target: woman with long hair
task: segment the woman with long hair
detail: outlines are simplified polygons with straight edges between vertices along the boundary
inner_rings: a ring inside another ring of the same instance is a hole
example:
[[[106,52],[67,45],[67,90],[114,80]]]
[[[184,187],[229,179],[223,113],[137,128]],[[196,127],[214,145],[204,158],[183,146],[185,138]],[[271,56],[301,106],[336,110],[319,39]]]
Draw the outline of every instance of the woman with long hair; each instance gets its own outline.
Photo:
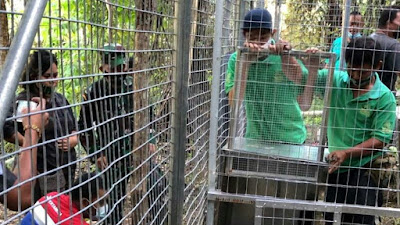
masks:
[[[43,124],[39,127],[36,126],[32,128],[40,131],[41,135],[37,148],[37,170],[38,178],[35,185],[34,198],[32,202],[36,202],[41,196],[53,191],[61,191],[67,188],[69,183],[74,180],[74,176],[76,167],[76,153],[74,148],[78,142],[78,138],[76,134],[76,121],[72,110],[66,98],[61,94],[55,91],[58,81],[58,62],[56,56],[50,52],[45,50],[39,50],[30,55],[28,64],[22,76],[21,82],[22,90],[16,98],[16,106],[11,107],[9,115],[12,119],[7,119],[4,128],[4,139],[10,142],[23,146],[25,140],[23,135],[26,128],[19,122],[18,109],[30,107],[32,97],[33,98],[45,99],[46,104],[45,108],[49,115],[48,124]],[[15,108],[17,112],[13,113]]]

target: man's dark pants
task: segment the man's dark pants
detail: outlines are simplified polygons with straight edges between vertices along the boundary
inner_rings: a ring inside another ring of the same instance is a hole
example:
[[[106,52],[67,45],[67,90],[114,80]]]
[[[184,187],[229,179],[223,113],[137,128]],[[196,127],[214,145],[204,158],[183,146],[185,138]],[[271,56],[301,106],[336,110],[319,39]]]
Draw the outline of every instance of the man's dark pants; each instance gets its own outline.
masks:
[[[382,206],[382,193],[377,188],[377,183],[372,178],[368,169],[362,168],[357,169],[351,169],[348,171],[341,173],[334,173],[329,175],[328,180],[329,185],[326,194],[326,202],[353,204],[368,206]],[[350,223],[375,225],[375,216],[370,215],[350,214],[342,214],[342,224]],[[325,221],[333,221],[333,213],[325,213]],[[338,187],[338,185],[344,185],[348,187]],[[328,225],[332,224],[332,222],[325,223]]]
[[[106,172],[107,188],[110,192],[108,199],[109,209],[113,212],[107,217],[106,224],[114,225],[120,223],[124,215],[124,205],[126,198],[127,200],[126,193],[126,189],[129,178],[128,174],[131,170],[132,166],[132,159],[131,161],[132,156],[130,154],[126,154],[123,158],[119,159],[115,156],[108,158],[114,158],[115,160],[108,163],[110,164],[114,163],[108,171]],[[123,155],[123,153],[120,154]]]

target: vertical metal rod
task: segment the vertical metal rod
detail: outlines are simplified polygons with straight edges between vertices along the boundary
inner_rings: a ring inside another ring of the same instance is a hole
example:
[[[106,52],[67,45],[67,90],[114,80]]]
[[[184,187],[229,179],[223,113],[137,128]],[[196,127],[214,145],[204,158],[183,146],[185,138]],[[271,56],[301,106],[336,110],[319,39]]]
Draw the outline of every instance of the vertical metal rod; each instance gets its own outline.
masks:
[[[278,41],[280,38],[280,34],[281,30],[280,29],[281,13],[281,4],[282,4],[281,0],[276,0],[275,3],[275,11],[274,26],[275,30],[276,28],[275,39]]]
[[[265,1],[263,0],[258,0],[256,3],[256,8],[265,8]]]
[[[340,225],[341,223],[341,217],[342,213],[341,212],[338,212],[334,213],[334,223],[332,224],[336,225]]]
[[[344,71],[345,59],[345,48],[347,47],[347,43],[349,26],[350,12],[351,0],[343,0],[344,7],[343,16],[344,19],[342,25],[342,43],[340,57],[340,70]]]
[[[322,121],[321,131],[320,135],[319,152],[318,161],[322,163],[324,156],[324,151],[327,146],[325,146],[327,142],[327,129],[328,125],[331,96],[333,81],[335,64],[336,60],[336,55],[332,53],[331,57],[329,59],[330,64],[329,66],[328,77],[325,88],[326,92],[323,100],[324,102],[323,106],[327,106],[323,108]]]
[[[222,41],[223,19],[223,1],[217,1],[216,5],[215,16],[215,31],[213,47],[213,64],[212,68],[213,72],[212,84],[211,93],[211,106],[210,113],[211,111],[210,126],[210,137],[209,141],[210,145],[209,150],[209,182],[208,182],[210,190],[215,190],[215,183],[216,161],[216,157],[218,133],[218,109],[220,86],[220,78],[222,50]]]
[[[48,0],[32,0],[27,4],[25,12],[21,20],[16,36],[14,37],[1,73],[0,86],[0,108],[0,130],[3,130],[4,122],[11,103],[13,101],[20,77],[28,57],[34,39]]]
[[[206,225],[213,225],[214,223],[214,215],[215,205],[215,201],[213,200],[208,200],[207,212]]]
[[[256,201],[255,206],[255,210],[254,225],[260,225],[262,224],[263,210],[263,205],[260,205],[261,204]]]
[[[241,26],[246,12],[246,1],[242,0],[237,0],[239,1],[239,5],[236,21],[236,39],[237,41],[236,46],[242,46],[244,42],[244,38],[242,34]]]
[[[237,60],[235,66],[235,81],[233,89],[234,91],[234,99],[230,100],[232,101],[231,110],[231,116],[230,114],[231,119],[229,125],[229,133],[228,148],[232,150],[234,146],[233,145],[235,139],[238,135],[237,134],[237,129],[239,121],[239,116],[241,105],[244,100],[245,99],[241,99],[241,95],[245,96],[245,93],[241,93],[241,89],[242,82],[246,83],[246,81],[244,81],[244,74],[242,74],[243,67],[243,63],[247,60],[241,50],[239,50],[241,49],[237,50]],[[230,161],[229,159],[228,162]]]
[[[214,31],[213,54],[213,64],[212,69],[213,73],[211,93],[211,107],[210,111],[211,115],[210,122],[209,153],[208,172],[208,190],[215,190],[216,186],[216,166],[217,152],[218,130],[218,114],[220,78],[221,67],[222,47],[223,20],[224,12],[224,3],[222,0],[216,2],[215,9],[215,26]],[[212,225],[214,216],[214,201],[208,201],[207,220],[207,224]]]
[[[191,0],[179,0],[175,2],[175,15],[174,28],[176,35],[174,39],[175,49],[173,57],[174,62],[173,81],[172,86],[173,94],[172,107],[173,111],[172,116],[172,167],[170,184],[170,200],[169,204],[170,209],[169,222],[170,225],[178,225],[182,224],[183,216],[184,190],[185,160],[186,138],[186,129],[188,105],[188,87],[189,61],[191,22]]]

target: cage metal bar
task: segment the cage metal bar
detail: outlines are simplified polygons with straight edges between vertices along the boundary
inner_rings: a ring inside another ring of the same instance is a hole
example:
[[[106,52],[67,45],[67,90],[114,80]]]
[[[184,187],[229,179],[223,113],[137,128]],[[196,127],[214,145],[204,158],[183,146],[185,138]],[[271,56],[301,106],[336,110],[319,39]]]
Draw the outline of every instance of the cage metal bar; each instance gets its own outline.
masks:
[[[329,107],[324,107],[322,111],[322,118],[320,142],[320,149],[318,161],[321,162],[323,161],[325,145],[327,142],[327,130],[329,111]],[[324,100],[323,101],[325,106],[329,106],[330,105],[331,97],[331,88],[333,84],[333,80],[335,64],[336,60],[336,55],[332,53],[330,53],[329,61],[330,63],[328,70],[328,74],[326,85],[327,92],[324,96]]]
[[[311,54],[304,51],[298,50],[290,50],[282,53],[282,55],[289,55],[297,57],[304,57],[306,56],[324,58],[328,58],[330,63],[328,70],[328,76],[326,85],[326,89],[329,90],[324,96],[324,105],[329,105],[331,96],[331,88],[333,81],[334,69],[336,56],[334,53],[326,52],[320,52],[314,56]],[[322,115],[321,140],[320,138],[319,143],[320,148],[319,152],[318,161],[321,162],[323,161],[324,151],[326,141],[327,125],[329,112],[328,107],[324,107]],[[243,100],[239,97],[245,93],[240,93],[242,77],[238,77],[236,80],[234,89],[235,91],[235,98],[232,102],[233,105],[231,113],[232,114],[231,118],[236,118],[239,112],[241,103]],[[246,53],[253,54],[255,53],[250,53],[248,48],[244,47],[238,47],[238,59],[236,63],[237,73],[241,74],[243,61]],[[237,119],[234,119],[232,123],[230,123],[230,136],[235,138],[237,130]],[[260,54],[269,54],[269,49],[264,49],[259,51]],[[233,143],[231,140],[228,145],[229,149],[233,149]],[[228,168],[231,168],[230,164],[232,160],[228,160],[229,162],[227,164]]]
[[[280,39],[281,27],[280,23],[281,17],[281,7],[283,2],[282,1],[284,0],[276,0],[275,3],[275,14],[274,23],[274,27],[276,30],[275,39],[278,40]]]
[[[235,118],[230,124],[229,131],[229,133],[231,137],[235,137],[237,134],[237,126],[238,122],[236,118],[234,115],[238,115],[240,110],[241,102],[240,98],[241,94],[241,84],[243,73],[242,75],[243,63],[243,57],[246,55],[242,54],[242,53],[248,49],[246,48],[239,47],[238,50],[237,57],[238,61],[237,59],[235,66],[237,68],[236,73],[241,75],[237,78],[238,82],[235,82],[235,86],[234,91],[235,89],[234,96],[235,100],[232,100],[232,103],[231,118]],[[229,149],[233,149],[233,141],[229,141],[228,143],[228,147]]]
[[[340,212],[335,212],[334,215],[334,225],[340,225],[341,223],[341,219],[342,213]]]
[[[400,217],[400,211],[399,209],[383,207],[375,207],[359,205],[355,205],[334,203],[330,203],[318,201],[319,202],[311,201],[299,200],[277,199],[268,199],[256,199],[255,202],[256,207],[262,207],[260,208],[269,207],[286,209],[305,210],[334,213],[335,224],[341,224],[341,215],[344,213],[352,213],[357,212],[357,214],[393,217]]]
[[[301,210],[305,210],[325,212],[331,212],[336,214],[349,213],[354,213],[355,211],[359,214],[380,216],[395,217],[400,217],[400,209],[385,207],[375,207],[359,205],[351,205],[347,204],[331,203],[319,201],[294,200],[286,199],[281,199],[272,197],[262,196],[243,195],[226,193],[214,191],[209,193],[208,198],[212,200],[236,203],[251,204],[255,204],[255,207],[269,207],[290,209]],[[335,221],[338,216],[335,215]]]
[[[263,0],[257,0],[256,3],[256,8],[264,8],[265,6],[265,1]]]
[[[208,174],[208,190],[215,190],[216,186],[217,151],[218,131],[218,116],[220,76],[220,71],[222,52],[222,40],[224,17],[224,1],[217,1],[215,7],[215,25],[214,30],[213,55],[213,62],[212,69],[213,74],[211,92],[211,105],[210,112],[211,116],[210,121],[209,151]],[[207,225],[213,225],[215,201],[208,201],[207,212]]]
[[[282,55],[289,55],[297,57],[313,56],[313,54],[312,53],[308,53],[302,50],[288,50],[290,51],[286,51],[282,52]],[[333,54],[334,53],[326,52],[319,52],[313,57],[326,58],[330,58]],[[238,51],[239,50],[243,53],[249,53],[249,48],[245,47],[238,47]],[[269,52],[269,50],[268,49],[264,49],[257,52],[258,53],[263,53],[268,54]]]
[[[243,19],[246,12],[245,10],[246,8],[246,2],[248,1],[242,0],[236,0],[239,2],[237,7],[235,8],[238,8],[238,12],[237,10],[235,21],[236,21],[236,29],[235,36],[236,34],[235,40],[237,40],[236,46],[240,46],[243,44],[244,40],[244,38],[241,32],[241,25],[242,17]]]
[[[169,205],[170,213],[168,223],[172,225],[178,225],[183,223],[184,188],[185,182],[185,160],[186,138],[186,130],[188,103],[188,89],[189,61],[191,22],[191,7],[192,5],[190,0],[180,0],[175,2],[175,12],[176,18],[174,22],[174,28],[176,32],[175,40],[174,42],[176,49],[173,55],[174,62],[176,66],[173,73],[173,85],[172,85],[174,97],[172,103],[173,114],[172,115],[172,159],[170,195],[170,201]]]
[[[254,225],[261,225],[262,223],[262,214],[263,212],[262,207],[255,207],[255,214],[254,221]]]
[[[9,105],[14,97],[14,94],[17,88],[19,79],[24,67],[24,62],[26,62],[29,54],[29,51],[31,47],[47,3],[47,0],[32,0],[27,4],[25,12],[21,20],[17,34],[13,38],[7,57],[0,76],[0,98],[2,103],[0,106],[0,130],[3,130],[3,128]]]
[[[340,70],[344,70],[345,60],[345,52],[344,50],[347,46],[347,42],[349,26],[350,18],[350,13],[352,0],[343,0],[344,7],[343,16],[344,19],[342,25],[342,42],[341,49],[342,49],[340,57]]]

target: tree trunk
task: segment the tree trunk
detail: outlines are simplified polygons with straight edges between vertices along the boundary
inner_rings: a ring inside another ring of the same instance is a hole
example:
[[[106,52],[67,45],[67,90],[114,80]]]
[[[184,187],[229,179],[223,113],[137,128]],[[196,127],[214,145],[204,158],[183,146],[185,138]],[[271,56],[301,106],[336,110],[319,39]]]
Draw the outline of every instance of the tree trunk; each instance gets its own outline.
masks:
[[[133,215],[132,225],[133,224],[147,224],[150,218],[143,218],[147,215],[147,211],[149,207],[148,197],[144,197],[147,191],[146,182],[146,176],[149,170],[148,162],[141,166],[140,165],[146,161],[149,155],[148,149],[148,145],[139,147],[148,141],[148,131],[145,127],[149,122],[147,106],[148,106],[148,90],[144,89],[149,85],[149,76],[148,72],[141,72],[134,75],[134,88],[136,91],[134,95],[134,108],[137,112],[134,116],[134,130],[138,132],[134,136],[134,155],[134,168],[138,170],[133,175],[132,184],[137,187],[134,192],[133,206],[139,206],[137,211]],[[139,51],[149,49],[150,47],[150,33],[140,32],[141,31],[151,31],[153,27],[154,16],[150,13],[146,12],[155,12],[155,0],[135,0],[136,16],[136,21],[135,50]],[[135,61],[134,70],[139,71],[149,67],[150,53],[140,52],[135,54]]]
[[[113,25],[112,21],[113,23],[113,8],[110,3],[110,0],[106,0],[107,4],[106,6],[108,14],[108,30],[109,28],[108,37],[108,41],[109,43],[113,43],[113,34],[112,29]]]
[[[9,47],[10,42],[9,38],[7,14],[3,13],[1,13],[0,16],[0,30],[2,31],[0,35],[0,47]],[[0,50],[0,72],[1,72],[8,52],[7,50]],[[0,10],[6,11],[5,0],[0,0]]]
[[[327,15],[326,20],[329,26],[329,30],[327,35],[326,38],[325,44],[330,46],[333,41],[336,37],[335,32],[335,30],[341,27],[342,23],[342,16],[341,1],[335,0],[328,0],[328,7],[329,7]]]

